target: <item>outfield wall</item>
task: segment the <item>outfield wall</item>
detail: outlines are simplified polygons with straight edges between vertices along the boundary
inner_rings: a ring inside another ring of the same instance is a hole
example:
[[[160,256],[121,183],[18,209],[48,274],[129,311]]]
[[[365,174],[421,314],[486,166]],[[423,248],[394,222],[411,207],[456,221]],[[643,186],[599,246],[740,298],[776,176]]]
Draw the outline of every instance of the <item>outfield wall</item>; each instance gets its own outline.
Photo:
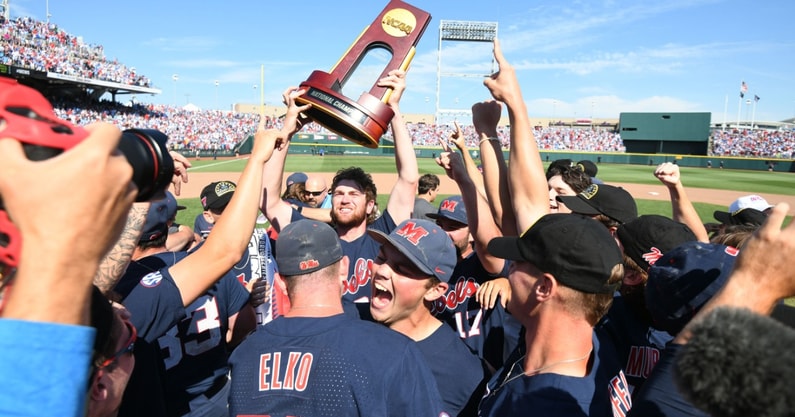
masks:
[[[575,151],[540,151],[543,162],[549,162],[559,159],[571,159],[575,161],[586,159],[599,163],[646,165],[655,166],[660,163],[676,161],[677,165],[689,167],[707,167],[710,161],[713,168],[719,168],[722,161],[724,169],[763,170],[769,170],[771,162],[773,171],[782,172],[795,172],[795,160],[789,159],[764,159],[741,157],[725,157],[667,154],[621,153],[606,152],[602,153]],[[289,153],[296,154],[309,154],[316,155],[322,152],[327,155],[376,156],[394,155],[394,146],[388,145],[382,145],[375,149],[368,148],[357,145],[338,136],[325,140],[325,135],[300,133],[294,137],[290,146]],[[414,146],[418,158],[434,158],[441,152],[441,147]],[[250,140],[245,140],[240,147],[240,154],[250,154]],[[234,152],[219,152],[217,156],[232,156]],[[470,151],[474,159],[478,159],[477,150]],[[200,153],[204,157],[213,155],[210,151]],[[508,158],[508,151],[504,149],[505,158]]]

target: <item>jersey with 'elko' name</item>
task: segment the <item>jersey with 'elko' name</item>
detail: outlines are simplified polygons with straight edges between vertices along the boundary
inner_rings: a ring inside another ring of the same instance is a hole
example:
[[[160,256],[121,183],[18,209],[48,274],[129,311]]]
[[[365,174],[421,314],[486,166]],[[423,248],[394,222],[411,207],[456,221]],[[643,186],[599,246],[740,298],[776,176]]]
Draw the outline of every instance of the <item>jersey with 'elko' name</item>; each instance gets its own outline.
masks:
[[[353,318],[344,313],[328,317],[280,317],[258,328],[237,347],[230,357],[232,387],[229,399],[230,416],[259,415],[316,417],[327,416],[420,416],[438,417],[446,416],[434,378],[414,341],[399,333],[378,324]]]

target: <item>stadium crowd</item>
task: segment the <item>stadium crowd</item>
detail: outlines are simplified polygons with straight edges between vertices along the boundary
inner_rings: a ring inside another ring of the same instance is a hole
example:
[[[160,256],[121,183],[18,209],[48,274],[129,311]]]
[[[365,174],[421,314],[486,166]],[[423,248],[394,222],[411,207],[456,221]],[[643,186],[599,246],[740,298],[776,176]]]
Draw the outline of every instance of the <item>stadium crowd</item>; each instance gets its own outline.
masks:
[[[68,33],[53,23],[41,22],[28,17],[6,20],[0,16],[0,36],[2,43],[0,50],[0,64],[13,65],[44,72],[51,72],[130,85],[149,87],[151,83],[148,78],[136,73],[135,67],[128,67],[114,59],[109,61],[105,55],[103,46],[86,43],[79,37]]]
[[[55,24],[22,17],[6,21],[0,16],[0,64],[14,65],[27,68],[131,85],[151,86],[150,80],[119,61],[107,59],[102,45],[85,43],[80,37],[70,34]],[[55,105],[59,116],[79,124],[83,121],[103,120],[125,128],[135,127],[159,129],[171,138],[171,145],[174,149],[231,151],[238,142],[254,132],[259,116],[214,110],[191,111],[171,106],[138,104],[128,107],[105,102],[88,105],[62,102]],[[740,156],[791,159],[795,145],[795,131],[737,130],[724,131],[715,129],[711,134],[709,156]],[[569,150],[595,152],[626,152],[619,133],[603,126],[571,128],[558,123],[548,127],[535,127],[535,137],[540,150]],[[415,146],[437,146],[440,135],[452,126],[421,123],[407,123]],[[468,148],[478,147],[472,125],[462,126]],[[508,146],[508,128],[501,126],[497,130],[503,149]],[[305,133],[332,133],[315,123],[305,127]],[[279,128],[279,119],[267,117],[267,126]],[[384,138],[392,142],[392,134],[388,131]]]

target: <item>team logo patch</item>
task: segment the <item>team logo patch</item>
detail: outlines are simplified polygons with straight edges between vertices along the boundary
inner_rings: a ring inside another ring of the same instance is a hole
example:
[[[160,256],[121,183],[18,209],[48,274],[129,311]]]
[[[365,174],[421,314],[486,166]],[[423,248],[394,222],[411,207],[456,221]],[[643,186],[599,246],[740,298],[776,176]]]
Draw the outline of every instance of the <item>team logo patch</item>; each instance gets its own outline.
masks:
[[[148,288],[153,288],[159,285],[163,278],[160,272],[152,272],[143,277],[140,281],[141,285]]]
[[[599,188],[597,184],[591,184],[583,191],[579,194],[582,198],[590,200],[598,194]]]

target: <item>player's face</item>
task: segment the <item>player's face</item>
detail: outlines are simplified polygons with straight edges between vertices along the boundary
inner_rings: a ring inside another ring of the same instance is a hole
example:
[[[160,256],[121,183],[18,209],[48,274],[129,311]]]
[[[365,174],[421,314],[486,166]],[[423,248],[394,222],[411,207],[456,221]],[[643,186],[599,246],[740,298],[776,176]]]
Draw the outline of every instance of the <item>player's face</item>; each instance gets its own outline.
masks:
[[[556,199],[557,196],[573,196],[577,194],[568,184],[564,182],[562,176],[558,175],[555,175],[548,180],[550,213],[569,213],[572,211],[566,207],[565,204],[559,203]]]
[[[429,283],[430,277],[417,269],[411,261],[389,243],[384,243],[373,265],[373,280],[370,310],[372,315],[375,320],[405,334],[402,330],[411,326],[411,317],[418,316],[426,308],[423,303],[426,296],[429,292]]]
[[[442,217],[436,219],[436,224],[442,228],[452,240],[456,248],[459,255],[467,255],[471,247],[472,238],[470,234],[469,228],[466,224]]]
[[[119,305],[114,305],[116,323],[113,325],[122,329],[115,346],[114,354],[101,369],[101,374],[96,387],[92,386],[92,394],[95,389],[103,390],[105,394],[98,397],[92,395],[89,407],[89,415],[113,415],[120,406],[122,398],[135,364],[135,359],[133,355],[133,351],[136,338],[134,326],[130,323],[128,311]]]
[[[526,261],[512,261],[509,267],[508,277],[511,289],[511,297],[506,307],[520,321],[532,311],[536,305],[534,295],[535,288],[538,283],[538,278],[544,274],[538,268]]]
[[[333,190],[332,199],[332,206],[331,217],[336,225],[346,227],[355,227],[361,225],[366,222],[368,214],[374,209],[375,201],[368,201],[365,192],[355,182],[348,180],[340,182],[337,187]]]
[[[310,178],[305,184],[304,196],[306,204],[310,207],[319,207],[327,195],[327,188],[324,181],[320,179]]]

